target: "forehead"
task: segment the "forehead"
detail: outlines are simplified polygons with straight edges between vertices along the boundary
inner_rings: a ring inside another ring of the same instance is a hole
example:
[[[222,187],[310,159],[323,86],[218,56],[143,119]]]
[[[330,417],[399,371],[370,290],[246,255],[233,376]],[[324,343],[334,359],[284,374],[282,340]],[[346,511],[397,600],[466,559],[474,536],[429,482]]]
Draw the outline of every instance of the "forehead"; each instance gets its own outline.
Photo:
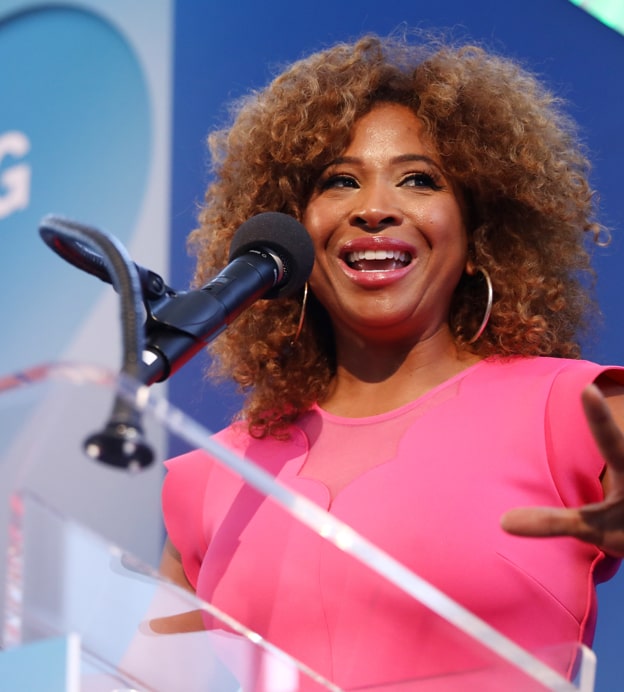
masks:
[[[389,149],[403,153],[409,151],[413,153],[426,154],[438,161],[436,149],[426,132],[423,123],[411,109],[401,104],[385,103],[379,103],[355,122],[351,131],[351,137],[345,151],[380,149]]]

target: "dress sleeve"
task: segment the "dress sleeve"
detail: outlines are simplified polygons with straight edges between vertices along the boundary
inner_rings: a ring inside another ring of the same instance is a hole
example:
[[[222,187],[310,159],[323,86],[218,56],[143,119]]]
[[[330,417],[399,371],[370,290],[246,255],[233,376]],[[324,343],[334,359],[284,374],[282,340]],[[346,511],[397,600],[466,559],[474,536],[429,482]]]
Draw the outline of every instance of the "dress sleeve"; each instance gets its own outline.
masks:
[[[206,454],[200,451],[195,451],[171,459],[165,462],[166,472],[162,490],[162,505],[163,517],[168,536],[180,554],[184,571],[192,586],[196,587],[200,567],[207,547],[203,521],[203,507],[212,461]]]
[[[546,419],[546,435],[550,468],[564,505],[573,506],[600,501],[603,496],[600,478],[605,466],[604,461],[592,436],[582,408],[581,395],[583,389],[603,374],[611,376],[617,381],[624,383],[624,369],[600,365],[587,361],[572,362],[560,371],[553,382],[547,406]]]
[[[605,463],[592,436],[582,408],[581,391],[601,375],[607,375],[624,385],[624,368],[603,366],[587,361],[578,361],[564,368],[554,380],[547,405],[546,422],[546,434],[549,463],[553,479],[564,506],[575,507],[603,500],[601,477],[605,467]],[[596,584],[613,577],[619,566],[620,560],[603,553],[603,559],[596,565],[594,577]]]
[[[242,478],[201,450],[196,450],[165,461],[166,473],[162,489],[162,506],[163,518],[168,536],[180,554],[185,573],[192,586],[196,588],[198,576],[212,535],[242,483]],[[245,425],[234,424],[214,435],[214,440],[244,457],[249,443]]]

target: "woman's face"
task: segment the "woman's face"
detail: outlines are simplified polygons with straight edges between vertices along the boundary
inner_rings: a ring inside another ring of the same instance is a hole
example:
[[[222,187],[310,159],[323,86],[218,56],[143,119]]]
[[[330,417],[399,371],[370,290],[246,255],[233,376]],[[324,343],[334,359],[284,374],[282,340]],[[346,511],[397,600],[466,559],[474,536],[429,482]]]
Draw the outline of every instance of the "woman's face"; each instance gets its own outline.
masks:
[[[410,109],[400,104],[378,104],[355,124],[351,142],[345,151],[322,172],[305,210],[303,221],[313,240],[316,256],[310,286],[331,317],[337,334],[354,332],[364,339],[383,340],[424,339],[447,327],[449,308],[453,292],[467,263],[467,240],[462,201],[450,180],[445,177],[437,153],[425,135],[421,122]]]

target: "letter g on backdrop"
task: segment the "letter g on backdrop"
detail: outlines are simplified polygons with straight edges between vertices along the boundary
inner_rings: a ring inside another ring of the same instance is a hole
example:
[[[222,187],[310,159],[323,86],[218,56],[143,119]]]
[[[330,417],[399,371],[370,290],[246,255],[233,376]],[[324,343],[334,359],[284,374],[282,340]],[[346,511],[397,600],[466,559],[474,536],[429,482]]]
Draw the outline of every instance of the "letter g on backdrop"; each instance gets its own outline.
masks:
[[[22,132],[10,131],[0,135],[0,219],[7,217],[13,212],[28,207],[30,195],[30,166],[23,163],[17,164],[3,170],[2,164],[5,157],[22,157],[27,154],[30,149],[30,143],[28,139]]]

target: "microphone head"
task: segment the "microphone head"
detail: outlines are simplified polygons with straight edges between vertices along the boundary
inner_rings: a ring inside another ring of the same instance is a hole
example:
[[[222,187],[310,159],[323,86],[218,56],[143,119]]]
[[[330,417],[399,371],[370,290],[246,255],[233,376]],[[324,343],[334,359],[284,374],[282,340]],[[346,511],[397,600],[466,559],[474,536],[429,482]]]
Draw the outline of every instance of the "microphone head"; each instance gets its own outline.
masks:
[[[298,292],[309,278],[314,262],[314,250],[312,241],[305,227],[293,217],[280,212],[263,212],[248,219],[235,232],[230,248],[229,262],[251,250],[263,248],[269,249],[280,258],[284,267],[284,276],[280,282],[265,294],[264,298],[279,298],[291,296]]]

